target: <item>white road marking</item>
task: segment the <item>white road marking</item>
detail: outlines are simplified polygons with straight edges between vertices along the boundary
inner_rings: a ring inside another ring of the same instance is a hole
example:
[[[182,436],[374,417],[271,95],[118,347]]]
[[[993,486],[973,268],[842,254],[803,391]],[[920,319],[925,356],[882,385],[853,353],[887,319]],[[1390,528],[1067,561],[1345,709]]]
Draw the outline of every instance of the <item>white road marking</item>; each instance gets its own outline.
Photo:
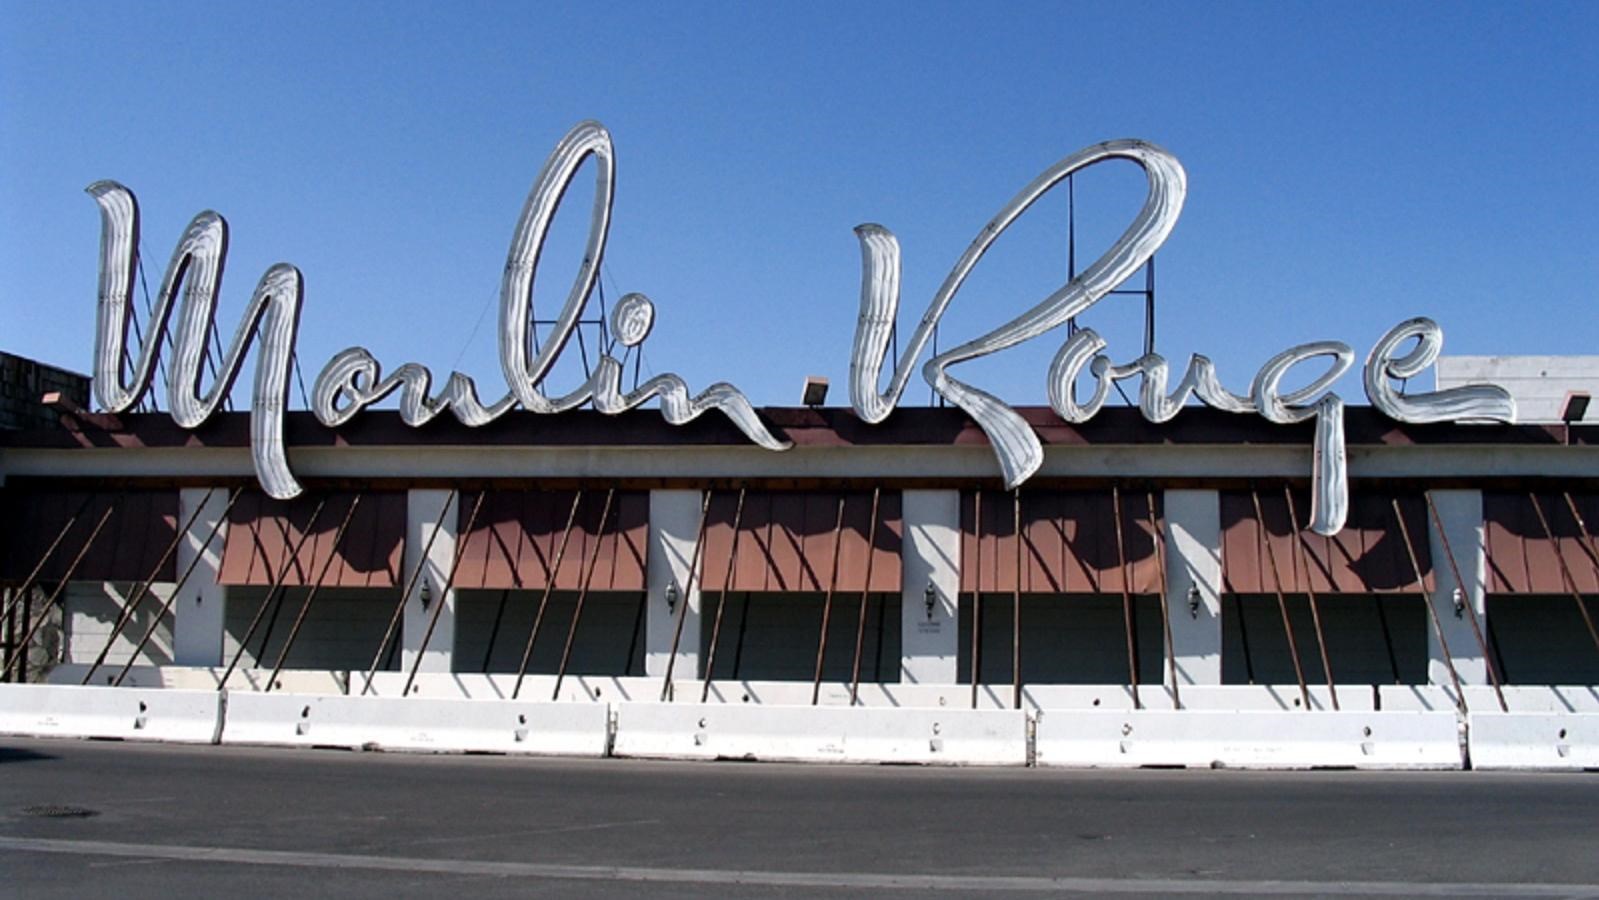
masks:
[[[366,855],[0,836],[0,849],[12,851],[322,869],[344,869],[654,883],[701,884],[840,889],[1111,894],[1155,894],[1279,896],[1530,897],[1599,898],[1599,884],[1535,884],[1387,881],[1383,882],[1125,878],[846,873],[571,865],[497,861],[422,859]]]

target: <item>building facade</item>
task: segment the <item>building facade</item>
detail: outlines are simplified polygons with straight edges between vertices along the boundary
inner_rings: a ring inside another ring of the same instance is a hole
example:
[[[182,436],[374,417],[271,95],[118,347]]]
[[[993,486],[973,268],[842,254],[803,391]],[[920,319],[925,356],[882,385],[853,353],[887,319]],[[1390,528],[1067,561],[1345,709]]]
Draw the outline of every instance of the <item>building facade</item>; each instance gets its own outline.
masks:
[[[224,414],[192,433],[157,415],[64,414],[64,427],[10,433],[3,448],[8,613],[36,626],[52,607],[63,610],[64,642],[49,684],[219,693],[245,715],[248,695],[311,711],[297,699],[587,706],[609,712],[604,747],[628,749],[630,721],[661,730],[659,754],[824,758],[808,716],[843,711],[887,723],[906,712],[1010,714],[978,726],[1016,731],[1016,746],[992,759],[946,744],[951,760],[1089,764],[1164,764],[1191,751],[1226,763],[1226,737],[1266,728],[1237,764],[1464,764],[1459,723],[1535,714],[1585,726],[1599,709],[1599,555],[1599,427],[1584,425],[1405,425],[1360,408],[1347,413],[1348,523],[1332,537],[1309,531],[1312,423],[1284,426],[1199,408],[1158,426],[1120,408],[1073,426],[1044,409],[1020,410],[1046,449],[1042,469],[1018,490],[1002,489],[983,433],[958,409],[899,409],[887,423],[867,428],[846,409],[762,409],[760,415],[793,450],[767,453],[719,419],[670,428],[654,413],[515,415],[478,429],[440,420],[415,430],[391,413],[372,412],[336,430],[291,413],[286,444],[305,493],[287,502],[266,497],[253,476],[246,414]],[[1412,727],[1426,718],[1443,738],[1442,756],[1417,736],[1373,747],[1371,721]],[[707,735],[698,709],[735,707],[761,720]],[[1549,736],[1549,751],[1577,763],[1599,748]],[[316,744],[319,728],[288,714],[283,740]],[[1199,749],[1157,734],[1202,725],[1215,731]],[[1093,731],[1158,732],[1148,743]],[[1339,742],[1305,756],[1293,743]]]

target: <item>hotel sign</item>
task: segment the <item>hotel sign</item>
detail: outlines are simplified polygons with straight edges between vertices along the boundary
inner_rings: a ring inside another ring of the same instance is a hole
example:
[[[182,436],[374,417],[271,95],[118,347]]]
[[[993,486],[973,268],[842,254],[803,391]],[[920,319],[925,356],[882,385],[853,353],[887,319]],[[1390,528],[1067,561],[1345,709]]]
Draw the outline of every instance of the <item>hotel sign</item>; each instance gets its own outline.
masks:
[[[680,425],[716,409],[758,445],[778,452],[791,446],[770,432],[742,391],[719,382],[695,394],[677,374],[661,374],[624,393],[621,361],[604,353],[582,385],[555,397],[544,386],[592,294],[608,237],[615,183],[615,159],[610,134],[597,122],[583,122],[564,136],[539,172],[516,224],[500,289],[498,346],[505,394],[485,403],[473,378],[453,371],[436,391],[429,368],[410,362],[386,372],[365,348],[352,347],[333,356],[316,379],[311,408],[321,424],[334,428],[397,392],[400,417],[416,427],[447,410],[466,426],[485,426],[515,408],[550,415],[585,406],[613,415],[657,399],[665,420]],[[173,334],[166,393],[174,422],[196,429],[214,414],[235,383],[252,343],[257,347],[250,413],[252,460],[263,490],[279,499],[302,492],[288,462],[282,431],[303,294],[302,274],[289,263],[274,264],[260,279],[208,390],[201,390],[201,372],[227,251],[227,222],[210,210],[195,216],[176,245],[161,283],[146,340],[136,349],[127,346],[139,232],[138,204],[131,190],[105,180],[89,186],[102,220],[94,386],[97,402],[112,413],[133,409],[150,388],[165,333]],[[1186,173],[1173,155],[1145,141],[1121,140],[1095,145],[1056,162],[1019,192],[987,223],[944,279],[880,392],[890,335],[900,303],[900,254],[894,234],[878,224],[857,227],[863,262],[860,311],[852,347],[849,388],[853,411],[867,423],[881,423],[897,406],[938,323],[984,253],[1033,203],[1074,173],[1108,159],[1129,159],[1144,169],[1149,187],[1144,204],[1116,242],[1088,267],[1009,322],[926,360],[921,372],[934,391],[966,412],[987,435],[1008,488],[1023,484],[1043,463],[1042,445],[1030,426],[1004,401],[949,374],[953,366],[1042,337],[1090,308],[1153,257],[1177,222],[1186,194]],[[1087,327],[1066,337],[1045,376],[1051,408],[1067,422],[1085,422],[1099,412],[1116,380],[1140,378],[1139,409],[1149,422],[1168,422],[1192,399],[1229,412],[1255,413],[1276,424],[1315,420],[1312,529],[1327,535],[1342,529],[1348,502],[1342,398],[1329,388],[1355,363],[1354,350],[1340,341],[1319,341],[1290,348],[1268,360],[1242,394],[1223,388],[1209,359],[1196,353],[1173,386],[1168,361],[1153,352],[1124,364],[1111,361],[1103,338]],[[1417,376],[1434,362],[1442,345],[1442,330],[1428,318],[1400,322],[1373,347],[1364,364],[1364,389],[1373,406],[1399,422],[1515,421],[1515,405],[1504,388],[1484,384],[1401,396],[1393,382]],[[532,291],[549,226],[582,163],[593,160],[595,183],[584,256],[547,342],[532,352],[530,338]],[[656,308],[643,293],[628,293],[611,310],[611,328],[623,347],[638,347],[651,332]],[[1287,373],[1306,363],[1322,367],[1310,384],[1286,393],[1280,387]],[[1084,400],[1074,390],[1085,370],[1092,376],[1093,392]]]

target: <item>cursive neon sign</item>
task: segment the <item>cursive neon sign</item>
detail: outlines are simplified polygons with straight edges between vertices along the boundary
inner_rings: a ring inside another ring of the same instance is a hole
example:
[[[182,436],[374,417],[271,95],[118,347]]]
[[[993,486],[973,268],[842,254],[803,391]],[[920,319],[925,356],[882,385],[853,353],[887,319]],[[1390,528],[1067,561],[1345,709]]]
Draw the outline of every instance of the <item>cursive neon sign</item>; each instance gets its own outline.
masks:
[[[769,432],[742,391],[720,382],[693,396],[683,378],[662,374],[624,393],[621,361],[603,353],[586,381],[566,394],[550,397],[543,388],[593,291],[608,237],[615,180],[615,157],[609,133],[596,122],[582,122],[561,139],[534,181],[514,231],[500,290],[499,353],[507,393],[485,405],[472,378],[453,371],[436,393],[429,368],[409,362],[387,374],[367,349],[353,346],[333,356],[316,379],[311,408],[320,422],[333,428],[396,392],[402,421],[417,427],[448,409],[465,426],[482,427],[518,407],[537,414],[556,414],[587,405],[612,416],[656,399],[667,422],[683,424],[717,409],[757,445],[778,451],[791,446]],[[949,374],[950,367],[1034,340],[1088,310],[1153,256],[1174,229],[1186,195],[1186,175],[1174,155],[1145,141],[1105,142],[1068,156],[1046,170],[1006,204],[964,252],[934,296],[882,391],[878,389],[900,298],[900,250],[891,231],[875,224],[856,228],[862,255],[862,289],[850,366],[850,404],[862,420],[878,424],[895,409],[936,327],[971,271],[996,240],[1037,200],[1074,173],[1110,159],[1130,159],[1145,171],[1149,186],[1144,204],[1119,239],[1096,261],[1023,313],[995,329],[930,358],[921,371],[933,390],[965,411],[988,436],[1008,488],[1022,484],[1043,465],[1042,444],[1020,415],[1000,399]],[[234,385],[252,341],[259,344],[250,411],[253,465],[263,489],[274,498],[291,498],[302,491],[289,466],[282,437],[291,363],[303,296],[303,277],[291,264],[273,265],[261,278],[209,391],[199,389],[206,337],[213,325],[227,245],[227,222],[210,210],[195,216],[175,248],[156,299],[149,335],[125,368],[139,220],[135,195],[114,181],[89,186],[102,220],[94,387],[97,401],[111,413],[131,410],[148,391],[180,288],[167,390],[173,421],[192,430],[208,420]],[[1169,392],[1169,363],[1156,353],[1119,365],[1105,355],[1106,341],[1087,327],[1069,335],[1051,361],[1046,384],[1051,408],[1067,422],[1084,422],[1099,412],[1116,380],[1140,378],[1139,409],[1149,422],[1168,422],[1192,399],[1231,413],[1257,413],[1275,424],[1315,421],[1312,529],[1327,535],[1342,529],[1348,506],[1342,399],[1329,389],[1354,363],[1353,349],[1338,341],[1313,342],[1285,350],[1263,365],[1244,396],[1223,388],[1209,359],[1196,353]],[[1433,321],[1420,317],[1400,323],[1373,347],[1362,377],[1370,403],[1397,421],[1417,423],[1457,419],[1514,422],[1515,405],[1506,391],[1491,384],[1401,396],[1392,383],[1423,372],[1438,356],[1443,334]],[[529,341],[532,292],[548,228],[583,162],[594,161],[595,183],[585,253],[548,341],[535,351]],[[612,309],[611,326],[624,348],[640,346],[652,329],[656,308],[644,294],[629,293]],[[1325,358],[1326,368],[1306,386],[1284,394],[1280,383],[1295,366]],[[1075,388],[1085,370],[1094,378],[1090,396],[1080,401]]]

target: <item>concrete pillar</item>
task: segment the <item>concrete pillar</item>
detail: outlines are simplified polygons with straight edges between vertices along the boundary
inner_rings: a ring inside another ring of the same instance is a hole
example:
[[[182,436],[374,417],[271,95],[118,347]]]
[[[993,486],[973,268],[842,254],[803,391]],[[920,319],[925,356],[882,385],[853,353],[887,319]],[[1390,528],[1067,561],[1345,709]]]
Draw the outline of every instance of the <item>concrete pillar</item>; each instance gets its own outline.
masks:
[[[1456,615],[1457,587],[1461,588],[1458,599],[1475,609],[1485,641],[1487,626],[1485,600],[1487,567],[1484,536],[1482,494],[1476,490],[1437,490],[1430,492],[1444,531],[1440,536],[1437,523],[1428,514],[1428,532],[1435,586],[1431,599],[1461,684],[1481,685],[1489,683],[1484,654],[1465,611]],[[1452,679],[1436,632],[1428,622],[1429,684],[1450,685]],[[1446,551],[1445,538],[1465,585],[1458,585]]]
[[[1222,586],[1219,493],[1206,490],[1169,490],[1164,492],[1165,539],[1167,554],[1167,596],[1174,654],[1179,685],[1213,685],[1221,683],[1221,600]],[[1169,666],[1164,677],[1168,684],[1171,678]]]
[[[221,520],[231,491],[224,487],[209,492],[203,488],[185,488],[180,491],[177,521],[181,525],[200,510],[192,526],[176,549],[176,571],[180,577],[194,566],[173,605],[173,660],[179,666],[223,666],[227,589],[217,582],[228,528]]]
[[[407,500],[407,523],[401,586],[417,566],[447,502],[449,507],[427,554],[427,561],[405,601],[401,640],[401,669],[409,672],[422,648],[423,639],[436,604],[442,605],[432,634],[422,655],[419,672],[452,672],[455,624],[455,590],[441,590],[450,575],[456,549],[460,512],[460,497],[450,490],[409,490]],[[425,607],[422,601],[424,591],[429,599]]]
[[[954,684],[958,683],[957,658],[959,640],[957,618],[960,571],[960,492],[951,490],[906,490],[901,494],[904,536],[902,555],[902,655],[901,680],[908,684]],[[930,586],[934,596],[934,605],[930,614],[926,603]]]
[[[699,531],[703,497],[702,492],[693,490],[653,490],[650,494],[647,564],[645,671],[647,676],[665,677],[672,652],[672,644],[678,616],[685,616],[675,662],[672,666],[673,679],[698,677],[701,604],[700,579],[689,577]],[[676,597],[673,604],[668,603],[669,591]]]

